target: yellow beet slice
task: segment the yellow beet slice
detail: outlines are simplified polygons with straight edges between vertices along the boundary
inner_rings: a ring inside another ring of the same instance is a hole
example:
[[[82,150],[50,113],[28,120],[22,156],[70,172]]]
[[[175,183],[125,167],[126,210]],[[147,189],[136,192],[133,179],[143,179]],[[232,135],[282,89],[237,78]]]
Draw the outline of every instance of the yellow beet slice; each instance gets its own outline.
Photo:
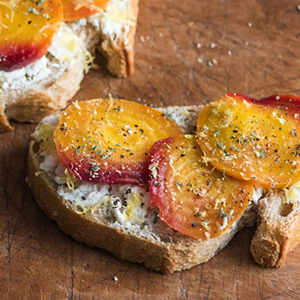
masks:
[[[1,17],[2,15],[1,24],[2,28],[0,38],[0,70],[10,71],[21,68],[36,60],[40,59],[47,51],[52,42],[52,38],[54,34],[58,29],[62,20],[63,12],[61,2],[60,0],[26,1],[18,0],[12,3],[1,1],[0,3]]]
[[[202,159],[203,153],[196,141],[195,136],[182,134],[175,137],[159,141],[154,144],[151,150],[149,169],[150,173],[149,182],[151,197],[151,207],[158,206],[160,218],[172,228],[186,235],[199,239],[206,239],[215,237],[223,234],[243,213],[248,206],[251,200],[253,192],[253,185],[245,181],[241,181],[228,176],[218,171],[210,164],[204,163]]]
[[[236,178],[246,180],[270,188],[289,186],[300,180],[300,170],[299,166],[300,160],[299,152],[300,148],[300,125],[299,116],[300,98],[292,95],[274,95],[261,100],[256,100],[237,94],[226,94],[216,101],[209,103],[200,113],[197,122],[197,140],[204,152],[207,160],[219,170]]]
[[[101,99],[81,102],[71,105],[61,114],[59,124],[54,133],[54,139],[59,156],[63,165],[68,168],[72,174],[81,180],[90,182],[121,183],[131,183],[142,184],[147,183],[148,177],[148,159],[150,150],[154,142],[161,139],[181,133],[179,126],[174,122],[165,117],[162,113],[156,110],[137,103],[124,100],[110,99]]]

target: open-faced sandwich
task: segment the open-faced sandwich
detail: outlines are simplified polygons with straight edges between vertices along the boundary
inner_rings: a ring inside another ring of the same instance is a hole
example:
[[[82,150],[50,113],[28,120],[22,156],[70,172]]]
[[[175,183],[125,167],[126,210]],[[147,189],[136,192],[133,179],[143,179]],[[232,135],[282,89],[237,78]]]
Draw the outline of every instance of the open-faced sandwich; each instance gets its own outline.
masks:
[[[238,94],[225,94],[219,99],[204,106],[152,108],[133,102],[109,98],[72,103],[65,111],[45,117],[35,131],[30,145],[28,182],[38,203],[50,218],[55,220],[61,229],[79,241],[88,245],[106,249],[121,259],[139,263],[161,272],[172,272],[189,268],[209,260],[229,242],[237,231],[258,221],[258,228],[252,242],[251,251],[255,260],[263,266],[278,267],[284,263],[287,253],[299,243],[300,222],[299,187],[300,173],[299,112],[300,98],[289,95],[276,95],[258,101]]]
[[[96,47],[107,59],[107,66],[110,72],[119,77],[125,77],[133,72],[134,41],[138,10],[138,0],[37,0],[31,1],[9,0],[0,2],[0,132],[11,129],[8,119],[10,118],[21,121],[37,122],[47,115],[65,107],[67,103],[78,90],[84,75],[92,65]]]

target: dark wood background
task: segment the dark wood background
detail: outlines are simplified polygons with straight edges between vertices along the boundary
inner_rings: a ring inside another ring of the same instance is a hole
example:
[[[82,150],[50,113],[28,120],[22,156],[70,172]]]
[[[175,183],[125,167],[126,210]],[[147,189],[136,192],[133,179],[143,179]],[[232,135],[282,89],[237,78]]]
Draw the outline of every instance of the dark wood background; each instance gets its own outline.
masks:
[[[190,270],[169,275],[165,275],[150,271],[139,265],[120,261],[104,250],[90,248],[75,241],[60,231],[57,225],[46,217],[35,202],[26,183],[28,142],[35,125],[13,123],[15,130],[0,136],[0,299],[279,299],[300,299],[300,246],[288,255],[287,263],[280,269],[264,269],[255,264],[249,251],[250,243],[255,228],[247,228],[238,233],[229,245],[213,259]],[[300,95],[300,12],[297,8],[300,2],[295,0],[185,0],[146,1],[140,0],[140,12],[136,37],[135,74],[127,79],[112,78],[105,69],[105,60],[97,58],[100,68],[89,73],[82,83],[82,88],[74,98],[79,100],[102,97],[109,93],[114,96],[153,105],[184,105],[204,103],[209,99],[215,99],[226,92],[236,92],[259,98],[275,93],[292,93]]]

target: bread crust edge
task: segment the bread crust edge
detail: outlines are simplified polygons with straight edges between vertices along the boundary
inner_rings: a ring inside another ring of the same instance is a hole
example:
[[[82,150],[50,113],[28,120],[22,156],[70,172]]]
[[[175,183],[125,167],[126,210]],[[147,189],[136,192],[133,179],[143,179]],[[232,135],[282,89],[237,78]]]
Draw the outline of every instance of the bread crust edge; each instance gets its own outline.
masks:
[[[250,250],[255,261],[260,265],[264,267],[272,267],[279,268],[284,264],[288,253],[294,249],[300,242],[300,204],[296,203],[296,207],[292,208],[292,204],[288,204],[284,203],[285,195],[283,191],[272,191],[265,197],[258,202],[258,226],[251,242]]]

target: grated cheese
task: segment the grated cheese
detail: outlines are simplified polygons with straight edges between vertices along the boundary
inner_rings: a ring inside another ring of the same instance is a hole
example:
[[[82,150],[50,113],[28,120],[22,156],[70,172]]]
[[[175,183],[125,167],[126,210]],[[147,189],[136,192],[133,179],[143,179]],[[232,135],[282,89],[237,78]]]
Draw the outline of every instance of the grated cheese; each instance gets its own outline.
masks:
[[[85,7],[89,9],[90,10],[96,10],[98,12],[104,11],[103,10],[92,3],[95,1],[91,0],[72,0],[73,4],[75,4],[75,10],[79,10],[80,8]]]
[[[292,208],[295,209],[297,204],[300,202],[300,182],[297,182],[289,188],[285,188],[283,189],[285,193],[285,200],[282,202],[285,204],[291,204],[293,205]]]

